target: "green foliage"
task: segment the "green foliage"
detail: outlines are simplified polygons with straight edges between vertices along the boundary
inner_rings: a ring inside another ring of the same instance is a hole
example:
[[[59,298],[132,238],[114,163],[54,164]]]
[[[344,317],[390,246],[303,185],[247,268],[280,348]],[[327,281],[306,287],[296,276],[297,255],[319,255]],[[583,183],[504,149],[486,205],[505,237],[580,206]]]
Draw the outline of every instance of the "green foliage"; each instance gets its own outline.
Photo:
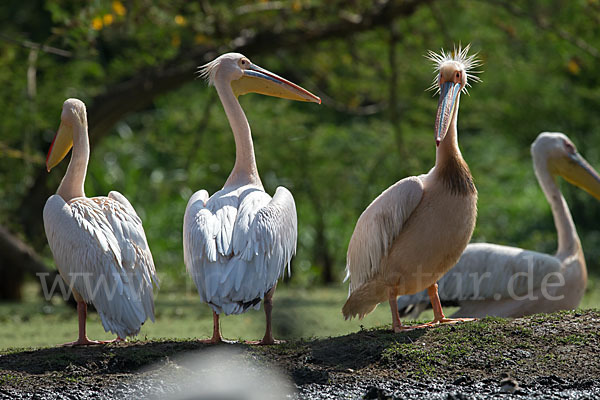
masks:
[[[346,247],[359,214],[380,192],[401,178],[427,172],[434,163],[433,127],[437,98],[425,90],[434,76],[430,63],[423,56],[427,49],[451,48],[455,43],[471,43],[483,62],[482,84],[475,84],[461,100],[459,127],[461,149],[474,175],[479,192],[479,219],[473,240],[514,245],[551,253],[556,247],[556,234],[549,207],[533,175],[528,145],[543,130],[567,132],[592,165],[600,166],[600,84],[595,68],[600,56],[600,7],[593,1],[512,2],[508,3],[440,0],[419,7],[412,16],[397,19],[386,28],[376,28],[295,48],[282,47],[267,55],[246,54],[256,63],[300,84],[325,99],[322,106],[251,95],[240,99],[253,131],[258,167],[267,192],[271,193],[283,184],[295,195],[299,219],[299,240],[292,281],[301,287],[319,282],[323,268],[332,268],[334,281],[342,279]],[[306,23],[331,24],[368,12],[374,2],[335,3],[297,0],[289,2],[198,2],[38,1],[35,8],[11,0],[0,5],[0,12],[10,17],[3,26],[4,34],[18,41],[31,40],[71,52],[70,58],[40,50],[34,62],[31,49],[0,38],[0,107],[3,111],[3,133],[0,139],[0,222],[20,232],[18,213],[38,171],[43,168],[44,156],[59,121],[61,103],[69,96],[89,101],[115,85],[161,65],[185,62],[187,54],[212,44],[227,52],[234,40],[269,25],[275,38],[282,29],[301,29]],[[86,187],[87,195],[103,195],[117,189],[128,197],[143,220],[151,248],[163,279],[180,285],[185,281],[181,243],[182,218],[189,195],[202,188],[212,193],[221,188],[233,165],[235,152],[229,125],[213,88],[195,80],[155,99],[151,106],[127,116],[92,151]],[[562,186],[573,213],[591,270],[600,271],[599,203],[587,194],[566,184]],[[33,91],[28,69],[35,68],[36,87]],[[61,175],[57,171],[51,179],[56,185]]]

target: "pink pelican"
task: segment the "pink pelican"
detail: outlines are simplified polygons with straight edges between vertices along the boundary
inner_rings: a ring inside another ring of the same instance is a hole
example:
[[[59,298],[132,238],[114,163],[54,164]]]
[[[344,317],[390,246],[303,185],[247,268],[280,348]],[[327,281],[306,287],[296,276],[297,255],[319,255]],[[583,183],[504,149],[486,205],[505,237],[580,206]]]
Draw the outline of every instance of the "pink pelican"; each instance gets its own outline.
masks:
[[[429,51],[429,57],[435,64],[437,75],[432,86],[440,91],[440,96],[435,124],[436,164],[427,174],[405,178],[388,188],[368,206],[359,218],[349,244],[347,255],[347,277],[350,281],[348,298],[342,310],[345,319],[357,316],[361,318],[372,311],[381,302],[387,299],[391,307],[393,331],[398,332],[415,327],[403,327],[400,322],[396,299],[399,295],[416,293],[426,288],[434,311],[434,320],[425,326],[441,323],[452,323],[460,320],[445,318],[439,298],[436,281],[454,265],[469,242],[475,225],[477,209],[477,192],[469,169],[458,148],[457,123],[460,95],[469,84],[469,80],[478,80],[471,70],[479,64],[475,55],[467,56],[469,47],[455,49],[454,54],[442,52],[438,54]]]

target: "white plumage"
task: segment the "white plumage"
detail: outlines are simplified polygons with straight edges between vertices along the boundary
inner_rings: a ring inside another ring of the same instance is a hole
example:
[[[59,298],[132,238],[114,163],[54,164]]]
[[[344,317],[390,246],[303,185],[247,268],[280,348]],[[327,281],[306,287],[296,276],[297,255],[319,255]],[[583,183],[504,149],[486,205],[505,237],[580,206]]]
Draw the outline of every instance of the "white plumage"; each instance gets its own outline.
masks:
[[[113,191],[107,197],[75,198],[67,203],[58,195],[50,196],[44,208],[44,224],[47,236],[58,270],[69,286],[77,292],[86,303],[92,303],[100,315],[104,329],[124,338],[138,333],[142,324],[148,319],[154,320],[153,289],[152,282],[158,282],[154,265],[141,222],[135,211],[121,194]]]
[[[238,188],[228,188],[218,191],[209,199],[206,190],[197,191],[189,200],[184,219],[184,257],[188,272],[193,278],[202,301],[208,303],[217,314],[240,314],[250,307],[258,308],[266,293],[276,285],[277,281],[284,273],[286,265],[289,271],[291,259],[295,253],[297,237],[297,223],[294,199],[289,191],[282,187],[278,188],[273,198],[256,186],[245,185]]]
[[[238,53],[227,53],[200,68],[200,75],[215,87],[222,103],[233,132],[236,146],[236,159],[234,167],[222,190],[216,192],[210,199],[207,191],[201,190],[192,195],[186,209],[183,226],[184,259],[187,271],[192,277],[202,301],[208,303],[213,311],[213,337],[207,342],[216,343],[222,341],[219,324],[219,314],[239,314],[251,308],[259,308],[262,299],[265,307],[266,329],[261,344],[272,344],[276,342],[272,335],[271,324],[272,299],[278,279],[283,276],[286,266],[289,272],[291,259],[295,253],[297,237],[297,221],[295,204],[291,193],[283,187],[278,187],[273,198],[265,192],[257,170],[250,127],[237,98],[240,95],[252,92],[301,101],[321,102],[319,98],[302,88],[254,64],[246,57]]]
[[[92,303],[100,315],[104,329],[112,332],[122,339],[139,333],[142,324],[148,319],[154,320],[153,283],[158,285],[158,279],[141,220],[127,199],[120,193],[113,191],[106,197],[85,197],[84,184],[89,157],[89,145],[87,129],[87,117],[84,103],[76,99],[69,99],[64,102],[60,126],[49,151],[46,163],[48,172],[63,159],[72,147],[72,156],[66,172],[56,193],[47,200],[43,213],[46,236],[60,274],[72,290],[78,304],[79,324],[79,339],[70,345],[82,345],[98,343],[87,338],[85,331],[86,303]]]
[[[459,305],[462,309],[452,316],[468,316],[483,317],[487,315],[502,316],[517,316],[525,310],[523,301],[515,303],[513,307],[503,307],[502,315],[498,315],[488,302],[487,309],[481,301],[494,302],[499,306],[501,301],[506,302],[512,298],[523,298],[531,294],[539,298],[542,284],[549,274],[560,273],[562,268],[561,263],[555,257],[545,254],[514,247],[483,243],[474,243],[468,245],[456,266],[451,269],[438,283],[439,296],[441,301],[453,305]],[[406,295],[398,298],[398,306],[401,316],[409,315],[414,318],[418,317],[421,312],[428,308],[429,300],[426,290],[412,295]]]

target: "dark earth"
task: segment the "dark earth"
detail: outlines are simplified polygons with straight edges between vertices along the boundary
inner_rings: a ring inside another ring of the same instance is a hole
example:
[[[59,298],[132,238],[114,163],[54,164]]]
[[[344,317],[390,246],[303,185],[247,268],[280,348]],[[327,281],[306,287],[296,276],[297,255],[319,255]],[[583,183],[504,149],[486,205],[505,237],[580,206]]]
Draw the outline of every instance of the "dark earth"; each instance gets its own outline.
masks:
[[[209,346],[192,339],[181,340],[143,341],[74,348],[13,349],[0,353],[0,399],[59,399],[218,398],[194,388],[191,395],[179,393],[192,382],[202,382],[203,387],[221,385],[213,376],[224,376],[232,371],[230,365],[216,366],[224,358],[244,361],[244,371],[254,369],[257,377],[278,370],[289,382],[257,384],[264,396],[252,397],[246,391],[220,398],[375,399],[449,399],[526,398],[561,399],[600,398],[600,312],[596,310],[579,310],[513,319],[487,318],[479,321],[394,334],[387,328],[366,330],[340,337],[310,340],[300,339],[278,345],[260,347],[241,343]],[[203,366],[194,371],[192,357],[205,358]],[[227,376],[223,387],[231,389],[233,383],[244,380]],[[275,388],[280,395],[266,395],[268,387]],[[226,352],[217,354],[215,348]]]

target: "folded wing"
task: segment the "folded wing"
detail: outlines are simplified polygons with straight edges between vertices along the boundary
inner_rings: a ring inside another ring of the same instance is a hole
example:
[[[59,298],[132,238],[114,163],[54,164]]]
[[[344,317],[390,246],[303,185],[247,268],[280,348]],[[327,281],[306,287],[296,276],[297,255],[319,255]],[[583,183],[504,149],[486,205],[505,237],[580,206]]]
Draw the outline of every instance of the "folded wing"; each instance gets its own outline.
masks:
[[[60,273],[67,283],[88,303],[93,303],[101,318],[104,328],[124,338],[138,333],[142,324],[149,318],[154,321],[153,284],[158,284],[158,279],[141,221],[130,203],[119,192],[111,192],[108,197],[76,198],[67,203],[59,195],[54,195],[49,198],[44,209],[44,223],[48,241]]]
[[[195,283],[202,301],[206,302],[218,313],[235,314],[243,312],[251,307],[259,308],[261,300],[283,274],[296,250],[297,224],[295,204],[291,192],[280,186],[272,198],[262,190],[254,188],[247,188],[237,191],[219,191],[208,200],[208,194],[204,191],[197,192],[189,201],[184,220],[184,257],[187,269]]]

